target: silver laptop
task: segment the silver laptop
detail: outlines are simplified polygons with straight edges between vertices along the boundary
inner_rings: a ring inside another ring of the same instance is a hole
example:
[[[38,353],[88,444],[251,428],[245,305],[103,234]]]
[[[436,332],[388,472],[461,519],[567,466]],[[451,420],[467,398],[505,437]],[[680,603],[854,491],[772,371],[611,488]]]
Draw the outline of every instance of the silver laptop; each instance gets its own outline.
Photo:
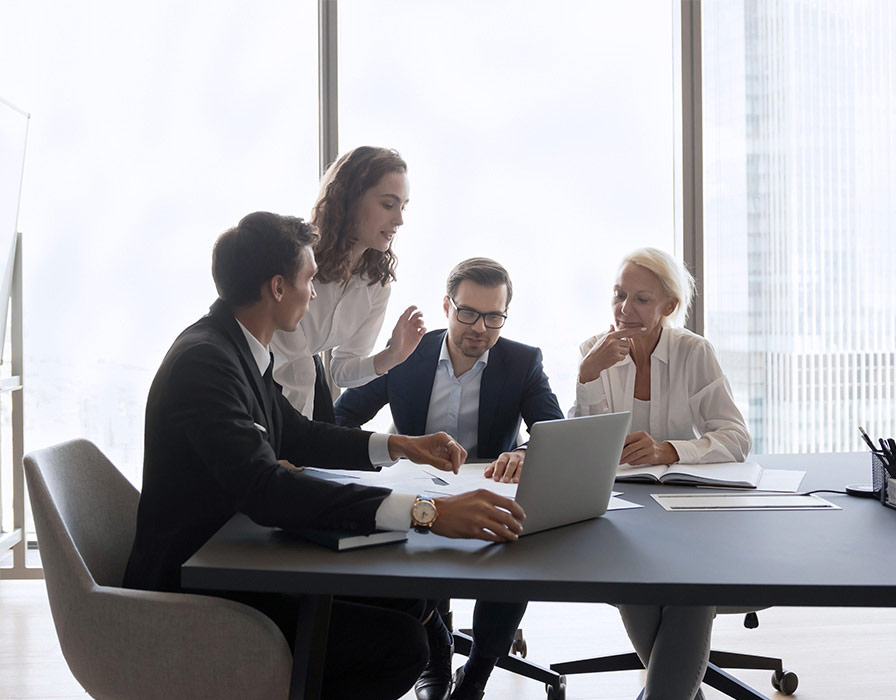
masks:
[[[523,508],[526,514],[523,535],[529,534],[601,516],[606,512],[630,421],[630,412],[615,413],[539,422],[532,426],[528,448],[515,499]]]

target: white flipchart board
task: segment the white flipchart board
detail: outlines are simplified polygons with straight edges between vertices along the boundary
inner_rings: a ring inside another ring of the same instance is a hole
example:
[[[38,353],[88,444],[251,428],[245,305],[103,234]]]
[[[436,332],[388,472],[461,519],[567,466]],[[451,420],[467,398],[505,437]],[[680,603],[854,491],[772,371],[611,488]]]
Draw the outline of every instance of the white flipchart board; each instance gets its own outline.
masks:
[[[0,362],[2,362],[2,349],[4,345],[13,273],[19,207],[23,174],[29,115],[0,97]]]

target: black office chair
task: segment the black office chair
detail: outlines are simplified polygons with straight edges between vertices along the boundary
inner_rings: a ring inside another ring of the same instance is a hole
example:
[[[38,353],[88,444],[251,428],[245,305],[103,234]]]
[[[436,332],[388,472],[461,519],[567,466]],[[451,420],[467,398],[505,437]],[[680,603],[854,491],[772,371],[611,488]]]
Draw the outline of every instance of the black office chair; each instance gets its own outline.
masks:
[[[498,660],[497,667],[540,682],[545,683],[547,698],[565,699],[566,681],[565,676],[554,670],[540,666],[526,659],[527,647],[522,629],[517,629],[509,653]],[[438,608],[444,622],[453,635],[456,653],[469,656],[472,646],[472,629],[466,629],[454,630],[453,625],[453,615],[450,609],[450,600],[443,600],[439,602]]]
[[[771,684],[779,692],[785,695],[791,695],[797,690],[798,678],[796,674],[784,668],[782,660],[778,658],[711,650],[709,660],[703,682],[736,700],[769,700],[766,696],[727,673],[723,668],[740,669],[763,669],[772,670]],[[546,688],[548,698],[565,699],[565,675],[611,671],[639,670],[644,668],[637,654],[631,652],[618,655],[551,664],[551,670],[561,676],[563,692],[558,695],[550,685]],[[744,626],[750,629],[757,628],[759,623],[757,613],[753,611],[745,614]]]

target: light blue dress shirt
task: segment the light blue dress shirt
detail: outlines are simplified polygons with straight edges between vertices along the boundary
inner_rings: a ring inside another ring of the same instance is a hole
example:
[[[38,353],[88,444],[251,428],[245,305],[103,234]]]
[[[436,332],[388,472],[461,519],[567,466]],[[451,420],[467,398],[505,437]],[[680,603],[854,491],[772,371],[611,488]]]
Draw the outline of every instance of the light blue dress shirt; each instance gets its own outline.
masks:
[[[479,402],[482,374],[488,362],[489,350],[484,353],[469,370],[457,378],[448,351],[448,337],[446,333],[443,341],[433,384],[426,425],[426,434],[444,431],[460,443],[469,454],[475,454],[478,445]]]

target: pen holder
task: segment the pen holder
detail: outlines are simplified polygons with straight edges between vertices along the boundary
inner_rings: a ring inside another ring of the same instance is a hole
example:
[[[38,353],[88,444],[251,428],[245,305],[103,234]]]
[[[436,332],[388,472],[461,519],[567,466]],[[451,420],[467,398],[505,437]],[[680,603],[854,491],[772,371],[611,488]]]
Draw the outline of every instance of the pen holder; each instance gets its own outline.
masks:
[[[881,458],[876,453],[871,453],[872,467],[872,487],[875,493],[879,495],[882,502],[885,502],[885,494],[886,486],[889,475]]]
[[[878,455],[872,453],[872,487],[879,496],[881,503],[892,508],[896,508],[896,479],[890,478],[882,460]]]

